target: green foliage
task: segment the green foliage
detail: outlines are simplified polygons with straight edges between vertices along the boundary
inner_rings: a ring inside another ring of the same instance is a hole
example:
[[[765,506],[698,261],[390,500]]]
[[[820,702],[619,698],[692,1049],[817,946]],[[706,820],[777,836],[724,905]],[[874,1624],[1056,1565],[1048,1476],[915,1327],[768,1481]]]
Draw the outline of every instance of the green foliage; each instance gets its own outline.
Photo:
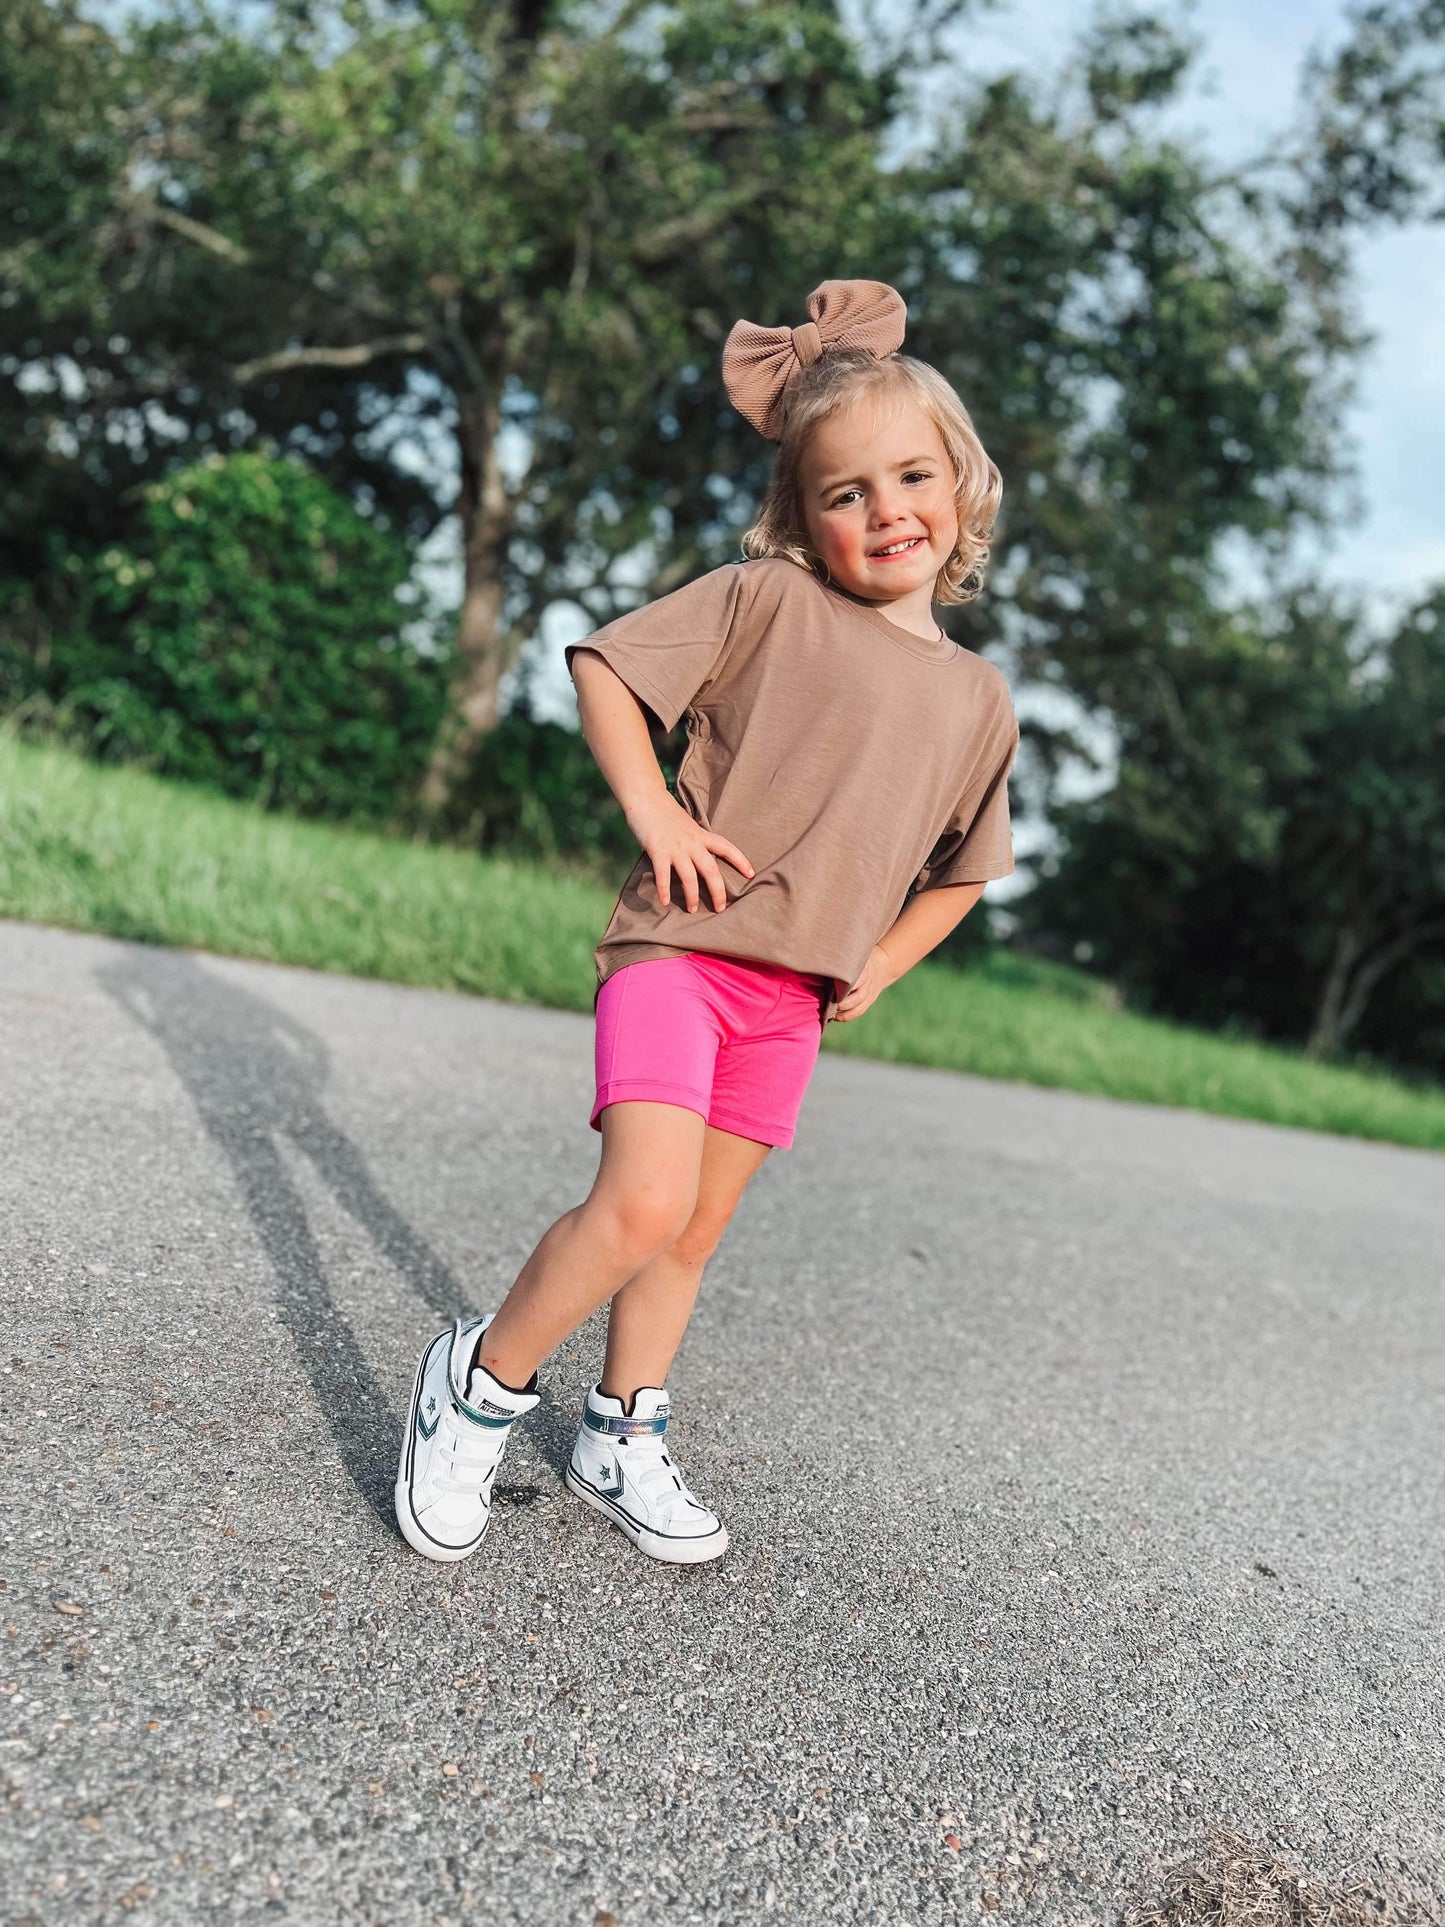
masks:
[[[1441,186],[1442,131],[1445,122],[1445,9],[1438,0],[1354,0],[1347,11],[1351,33],[1334,51],[1314,50],[1306,63],[1305,88],[1317,129],[1307,163],[1300,213],[1318,227],[1374,220],[1439,219],[1445,210]]]
[[[694,0],[648,10],[332,4],[236,13],[165,4],[130,19],[94,72],[114,98],[109,215],[74,245],[101,266],[83,360],[103,375],[88,412],[66,409],[69,432],[100,449],[119,415],[143,460],[155,455],[147,391],[188,434],[226,436],[246,422],[307,453],[348,491],[366,485],[418,534],[454,503],[419,491],[407,435],[362,433],[367,418],[449,437],[458,451],[468,587],[462,638],[479,710],[551,599],[578,596],[600,621],[637,596],[613,577],[618,560],[651,554],[654,594],[732,551],[765,476],[770,452],[727,408],[716,361],[732,319],[785,319],[824,275],[873,274],[896,282],[910,302],[910,346],[944,368],[969,403],[1008,481],[993,575],[1009,592],[959,618],[973,642],[1025,636],[1024,674],[1046,673],[1095,707],[1128,690],[1130,662],[1208,586],[1219,535],[1278,536],[1315,507],[1338,462],[1333,369],[1355,344],[1344,319],[1340,260],[1317,235],[1279,234],[1280,211],[1157,134],[1156,116],[1185,82],[1196,50],[1153,18],[1100,19],[1081,42],[1072,91],[1048,100],[1032,75],[958,85],[934,123],[915,125],[903,166],[882,161],[908,99],[904,77],[927,50],[926,8],[905,9],[863,52],[828,4]],[[35,336],[42,363],[73,349],[83,301],[71,321]],[[525,459],[499,466],[496,443],[508,425],[524,431]],[[1036,730],[1030,749],[1047,769],[1052,745]]]
[[[323,481],[296,462],[248,454],[206,460],[149,486],[131,542],[66,558],[82,627],[50,638],[43,658],[22,655],[14,630],[0,648],[13,692],[44,693],[96,752],[298,812],[388,817],[410,801],[442,709],[445,666],[403,639],[410,556],[397,537],[363,519]]]
[[[950,374],[1006,478],[987,595],[954,622],[971,646],[1006,650],[1017,680],[1065,689],[1087,713],[1128,726],[1132,706],[1164,644],[1209,623],[1224,594],[1221,538],[1244,539],[1269,552],[1307,521],[1327,519],[1340,475],[1342,375],[1359,343],[1344,310],[1344,262],[1325,240],[1290,232],[1276,203],[1261,209],[1235,179],[1217,177],[1205,155],[1158,137],[1150,119],[1188,74],[1184,52],[1157,22],[1146,36],[1121,22],[1094,30],[1076,95],[1048,105],[1030,79],[1009,75],[965,96],[960,114],[909,178],[916,195],[916,255],[906,278],[916,350]],[[1060,762],[1078,747],[1069,729],[1030,721],[1020,773],[1047,808]]]
[[[1394,635],[1373,647],[1362,641],[1358,611],[1322,593],[1294,595],[1277,611],[1240,612],[1194,643],[1161,652],[1121,734],[1119,779],[1106,795],[1060,813],[1064,848],[1022,910],[1029,927],[1087,945],[1089,957],[1141,1004],[1193,1021],[1238,1027],[1242,1013],[1261,1033],[1330,1053],[1350,1042],[1403,1067],[1445,1069],[1438,1019],[1427,1017],[1430,984],[1439,989],[1445,932],[1445,591],[1414,607]]]

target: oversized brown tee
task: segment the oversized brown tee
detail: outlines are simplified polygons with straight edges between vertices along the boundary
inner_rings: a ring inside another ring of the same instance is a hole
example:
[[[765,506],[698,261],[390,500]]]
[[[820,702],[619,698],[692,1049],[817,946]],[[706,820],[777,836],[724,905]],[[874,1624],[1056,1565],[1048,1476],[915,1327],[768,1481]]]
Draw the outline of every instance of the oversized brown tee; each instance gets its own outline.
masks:
[[[951,640],[916,635],[787,558],[767,558],[724,565],[565,648],[569,675],[578,649],[595,650],[669,731],[685,713],[688,743],[675,783],[676,799],[699,824],[732,840],[755,867],[750,879],[719,857],[727,903],[716,912],[704,887],[696,911],[688,913],[675,876],[672,903],[664,908],[645,852],[627,877],[594,955],[598,986],[628,962],[691,951],[764,961],[836,980],[824,1020],[861,975],[871,950],[897,918],[909,892],[1001,877],[1013,871],[1007,784],[1020,733],[1006,680],[996,666]]]

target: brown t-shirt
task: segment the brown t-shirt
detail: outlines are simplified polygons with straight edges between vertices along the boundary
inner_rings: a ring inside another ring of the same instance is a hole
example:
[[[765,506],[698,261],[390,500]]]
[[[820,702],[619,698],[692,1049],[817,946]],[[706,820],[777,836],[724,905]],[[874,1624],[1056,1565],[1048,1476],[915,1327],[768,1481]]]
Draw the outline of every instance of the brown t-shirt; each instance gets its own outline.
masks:
[[[953,641],[916,635],[789,559],[769,558],[726,564],[565,648],[569,675],[577,649],[594,649],[670,731],[685,711],[688,743],[675,783],[676,799],[698,823],[732,840],[755,867],[750,879],[719,857],[727,904],[716,912],[704,888],[696,912],[688,913],[675,874],[670,906],[660,906],[650,861],[643,852],[624,884],[595,954],[598,988],[625,963],[691,951],[764,961],[836,980],[824,1021],[861,974],[873,946],[895,922],[909,891],[1002,877],[1013,871],[1007,785],[1020,733],[1005,678],[994,665]]]

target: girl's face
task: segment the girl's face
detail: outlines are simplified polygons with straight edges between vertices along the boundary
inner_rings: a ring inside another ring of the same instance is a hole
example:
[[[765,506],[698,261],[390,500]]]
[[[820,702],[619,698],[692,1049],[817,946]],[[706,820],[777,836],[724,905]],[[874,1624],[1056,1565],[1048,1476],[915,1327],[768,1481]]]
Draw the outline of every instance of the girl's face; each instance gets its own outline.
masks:
[[[942,437],[931,416],[912,397],[900,398],[892,408],[879,408],[876,400],[865,397],[827,417],[814,431],[801,457],[799,480],[804,518],[810,541],[837,585],[863,599],[891,603],[905,598],[925,613],[935,581],[959,539],[954,474]]]

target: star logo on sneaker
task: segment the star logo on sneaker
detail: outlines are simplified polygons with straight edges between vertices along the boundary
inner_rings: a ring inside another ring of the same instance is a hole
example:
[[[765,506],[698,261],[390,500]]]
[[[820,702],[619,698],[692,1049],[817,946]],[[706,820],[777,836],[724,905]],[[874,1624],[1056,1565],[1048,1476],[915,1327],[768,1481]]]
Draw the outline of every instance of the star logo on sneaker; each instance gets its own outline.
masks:
[[[614,1499],[620,1497],[624,1489],[625,1481],[620,1467],[613,1466],[610,1477],[606,1472],[600,1474],[596,1482],[596,1488],[603,1496]]]
[[[436,1398],[433,1396],[428,1399],[426,1415],[418,1411],[417,1423],[419,1432],[423,1440],[430,1440],[436,1432],[439,1421]],[[427,1414],[431,1415],[429,1423]]]

